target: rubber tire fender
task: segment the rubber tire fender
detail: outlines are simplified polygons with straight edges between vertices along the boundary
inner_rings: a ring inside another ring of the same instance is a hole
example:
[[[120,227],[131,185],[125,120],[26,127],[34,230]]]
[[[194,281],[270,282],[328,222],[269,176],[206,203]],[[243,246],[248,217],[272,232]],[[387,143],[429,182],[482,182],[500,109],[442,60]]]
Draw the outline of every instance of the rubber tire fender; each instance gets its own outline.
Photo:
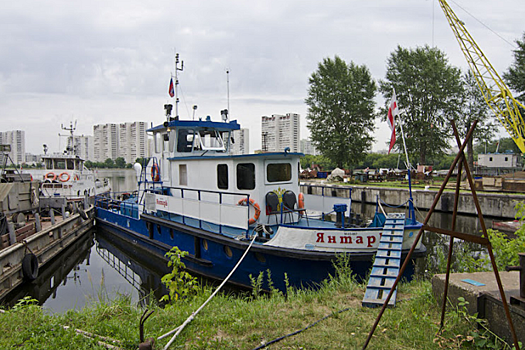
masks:
[[[24,276],[27,280],[32,281],[36,279],[38,275],[39,269],[37,257],[33,254],[29,253],[24,256],[24,257],[22,261],[22,271]]]
[[[79,214],[83,220],[87,220],[88,218],[88,216],[82,207],[79,207],[78,210]]]

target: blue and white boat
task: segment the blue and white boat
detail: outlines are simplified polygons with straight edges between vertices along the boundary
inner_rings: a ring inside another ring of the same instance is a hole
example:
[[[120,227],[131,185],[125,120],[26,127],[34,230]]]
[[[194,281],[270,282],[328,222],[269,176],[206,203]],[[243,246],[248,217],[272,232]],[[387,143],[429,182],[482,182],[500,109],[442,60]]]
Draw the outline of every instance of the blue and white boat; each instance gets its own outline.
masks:
[[[251,287],[250,275],[255,278],[262,272],[270,271],[274,287],[282,290],[286,288],[285,278],[292,287],[314,286],[335,273],[334,263],[338,254],[346,253],[353,272],[362,277],[369,272],[382,234],[385,215],[379,211],[368,227],[351,227],[344,218],[349,218],[351,204],[350,189],[346,198],[332,196],[334,191],[300,185],[299,180],[301,153],[283,152],[237,155],[231,154],[232,132],[241,128],[235,121],[189,120],[168,117],[167,121],[148,130],[154,141],[154,154],[144,165],[135,164],[139,189],[135,194],[114,194],[110,197],[97,197],[96,202],[96,221],[98,226],[127,240],[138,247],[162,256],[174,246],[190,253],[184,260],[188,271],[213,279],[222,280],[228,275],[248,247],[253,236],[257,234],[257,239],[235,273],[230,277],[230,282],[242,287]],[[404,224],[402,255],[408,252],[421,225],[415,218],[412,209]],[[418,245],[413,256],[420,256],[426,252],[424,245]],[[336,221],[325,221],[329,213],[335,213]],[[414,266],[410,265],[406,272],[408,278],[413,272]]]

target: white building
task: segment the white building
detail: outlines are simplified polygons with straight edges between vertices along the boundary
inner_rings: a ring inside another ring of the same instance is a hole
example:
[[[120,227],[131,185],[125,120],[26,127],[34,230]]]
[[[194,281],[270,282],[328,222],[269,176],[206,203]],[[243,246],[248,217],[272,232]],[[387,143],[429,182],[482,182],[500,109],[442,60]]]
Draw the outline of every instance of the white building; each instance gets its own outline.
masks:
[[[108,158],[115,160],[119,157],[124,158],[127,163],[134,163],[136,159],[147,155],[147,136],[146,132],[147,126],[147,122],[128,122],[119,124],[102,124],[94,126],[94,159],[98,162],[103,162]]]
[[[25,162],[25,131],[19,130],[15,130],[11,131],[0,132],[0,144],[5,145],[11,145],[11,150],[8,154],[9,156],[15,164],[21,164]]]
[[[93,161],[95,160],[94,151],[94,140],[93,136],[86,136],[82,135],[80,136],[73,136],[73,144],[76,155],[85,160]]]
[[[94,160],[97,162],[103,162],[109,158],[113,160],[117,159],[118,149],[118,144],[119,140],[118,135],[118,129],[117,124],[98,124],[100,125],[95,125],[93,129],[94,133]]]
[[[235,154],[249,154],[249,129],[243,128],[242,128],[238,130],[234,130],[232,136],[234,140],[234,142],[232,146],[232,153]]]
[[[288,113],[285,115],[277,115],[275,114],[270,117],[262,116],[261,125],[262,152],[282,152],[287,147],[289,147],[291,152],[300,152],[300,115],[295,113]]]
[[[495,167],[505,168],[506,167],[522,167],[522,158],[521,154],[507,153],[490,153],[486,154],[478,154],[478,166],[490,167],[494,168]]]
[[[146,132],[147,126],[146,122],[128,122],[126,123],[121,123],[119,127],[119,157],[123,157],[127,163],[133,164],[137,158],[141,158],[146,156],[146,144],[147,136]]]
[[[307,139],[300,140],[301,148],[300,152],[306,155],[319,155],[319,153],[312,143],[311,140]]]

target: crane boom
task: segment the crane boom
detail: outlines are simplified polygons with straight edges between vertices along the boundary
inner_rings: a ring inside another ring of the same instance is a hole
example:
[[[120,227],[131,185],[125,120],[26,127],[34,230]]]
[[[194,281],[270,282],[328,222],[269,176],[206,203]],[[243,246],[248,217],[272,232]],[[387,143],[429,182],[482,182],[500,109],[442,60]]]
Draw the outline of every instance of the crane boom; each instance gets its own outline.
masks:
[[[474,76],[486,102],[492,110],[499,122],[503,125],[523,154],[525,151],[525,124],[520,112],[520,107],[525,110],[525,107],[513,97],[509,89],[493,67],[467,30],[464,24],[456,15],[445,0],[439,0],[440,5],[456,38]]]

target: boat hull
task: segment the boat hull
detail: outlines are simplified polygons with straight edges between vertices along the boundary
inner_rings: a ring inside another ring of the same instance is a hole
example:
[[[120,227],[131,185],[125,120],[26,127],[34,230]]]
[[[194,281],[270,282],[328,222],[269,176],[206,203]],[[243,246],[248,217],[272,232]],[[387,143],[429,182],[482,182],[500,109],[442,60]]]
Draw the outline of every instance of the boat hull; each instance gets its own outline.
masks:
[[[137,219],[119,213],[119,212],[96,207],[97,226],[122,238],[134,245],[151,253],[162,256],[174,246],[189,253],[184,262],[188,271],[198,275],[217,280],[223,280],[235,266],[248,247],[249,241],[239,240],[154,216],[143,214]],[[242,263],[231,277],[229,282],[240,287],[247,288],[253,287],[253,280],[261,273],[265,274],[262,288],[269,289],[267,274],[270,270],[273,287],[285,292],[287,285],[300,288],[306,287],[317,288],[322,281],[336,274],[334,264],[337,259],[336,253],[332,252],[284,248],[259,244],[254,244]],[[371,268],[376,251],[366,252],[352,252],[347,254],[352,272],[359,278],[365,278]],[[404,275],[408,280],[412,277],[416,263],[412,259]],[[423,246],[415,252],[414,258],[422,256],[427,252]],[[406,250],[403,254],[403,260],[406,255]]]

